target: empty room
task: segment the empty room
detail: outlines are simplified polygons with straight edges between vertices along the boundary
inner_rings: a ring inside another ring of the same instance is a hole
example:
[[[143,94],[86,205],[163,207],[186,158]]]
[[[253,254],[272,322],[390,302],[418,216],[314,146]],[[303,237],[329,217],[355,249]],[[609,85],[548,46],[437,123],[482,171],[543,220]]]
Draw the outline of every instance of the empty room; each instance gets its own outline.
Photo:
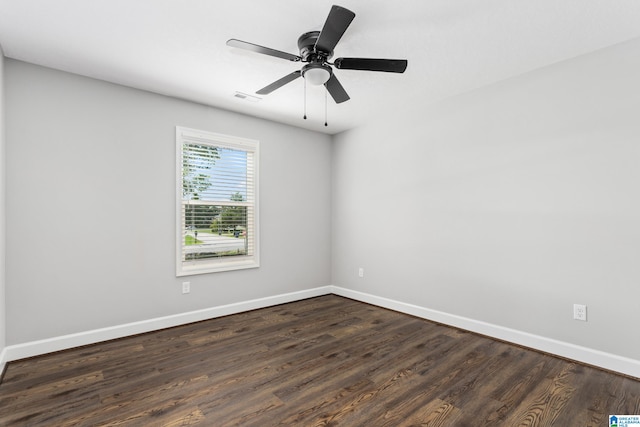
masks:
[[[640,5],[637,0],[505,0],[307,1],[0,0],[0,426],[640,426]]]

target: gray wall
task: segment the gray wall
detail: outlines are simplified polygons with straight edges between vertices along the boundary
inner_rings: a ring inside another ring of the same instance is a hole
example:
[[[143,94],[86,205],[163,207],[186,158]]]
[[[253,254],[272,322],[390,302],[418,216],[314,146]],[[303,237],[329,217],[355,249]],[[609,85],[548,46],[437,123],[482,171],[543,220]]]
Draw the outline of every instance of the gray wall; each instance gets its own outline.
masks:
[[[324,135],[8,59],[5,63],[6,96],[7,222],[7,346],[20,343],[313,288],[330,284],[330,137]],[[260,195],[261,267],[257,269],[175,278],[175,129],[177,125],[260,140]],[[180,282],[191,280],[191,293],[182,296]]]
[[[5,115],[4,100],[4,65],[5,59],[0,45],[0,353],[1,355],[6,345],[6,322],[5,283],[5,128],[4,119]],[[0,356],[0,373],[2,369]]]
[[[332,250],[332,284],[383,297],[640,360],[640,341],[636,339],[640,316],[640,166],[640,39],[548,67],[463,95],[431,108],[417,100],[395,115],[337,136],[333,149]],[[572,320],[572,303],[588,304],[588,323]],[[358,267],[364,267],[365,277],[358,278]]]

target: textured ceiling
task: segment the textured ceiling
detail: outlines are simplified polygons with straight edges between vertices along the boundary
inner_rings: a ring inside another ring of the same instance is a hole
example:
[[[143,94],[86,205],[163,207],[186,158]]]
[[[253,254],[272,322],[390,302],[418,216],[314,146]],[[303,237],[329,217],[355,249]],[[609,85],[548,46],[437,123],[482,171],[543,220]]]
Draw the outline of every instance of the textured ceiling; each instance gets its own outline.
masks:
[[[256,102],[251,102],[234,97],[236,91],[249,94],[299,68],[301,64],[227,47],[225,43],[230,37],[297,54],[297,38],[304,32],[321,29],[333,1],[313,0],[0,0],[0,44],[8,57],[293,125],[332,134],[355,127],[369,120],[380,120],[389,109],[424,105],[538,68],[640,36],[640,0],[401,0],[341,0],[338,4],[355,12],[356,17],[335,50],[335,57],[407,58],[409,65],[405,74],[339,70],[335,73],[351,97],[350,101],[337,105],[328,97],[328,127],[324,128],[325,98],[323,87],[307,87],[307,120],[302,119],[304,106],[303,81],[299,79]]]

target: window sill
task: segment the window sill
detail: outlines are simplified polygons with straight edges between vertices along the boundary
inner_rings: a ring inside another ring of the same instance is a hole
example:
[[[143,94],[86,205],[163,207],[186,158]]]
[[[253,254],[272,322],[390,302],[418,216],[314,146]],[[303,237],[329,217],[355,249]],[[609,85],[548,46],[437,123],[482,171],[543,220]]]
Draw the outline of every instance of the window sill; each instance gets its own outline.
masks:
[[[251,256],[249,257],[242,257],[241,259],[231,260],[215,261],[213,262],[208,260],[199,262],[196,261],[190,264],[184,263],[180,263],[176,273],[176,277],[180,277],[194,275],[237,270],[255,268],[259,267],[259,261]]]

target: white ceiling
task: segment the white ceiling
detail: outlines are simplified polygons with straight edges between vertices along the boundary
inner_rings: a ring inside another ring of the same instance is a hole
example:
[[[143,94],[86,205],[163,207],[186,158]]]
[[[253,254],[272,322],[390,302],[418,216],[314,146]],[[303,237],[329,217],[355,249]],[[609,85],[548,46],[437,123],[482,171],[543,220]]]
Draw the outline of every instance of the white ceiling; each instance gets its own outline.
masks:
[[[640,0],[630,0],[237,0],[0,0],[0,44],[8,57],[314,130],[333,134],[382,117],[387,110],[427,104],[538,68],[640,36]],[[234,97],[236,91],[250,94],[300,67],[297,63],[228,47],[225,43],[230,37],[297,54],[297,38],[304,32],[321,29],[333,2],[354,11],[356,17],[335,50],[335,57],[407,58],[409,64],[405,74],[339,70],[335,73],[351,97],[350,101],[336,105],[329,96],[328,111],[329,127],[324,128],[325,99],[323,87],[307,87],[307,120],[303,120],[303,80],[299,79],[254,103]]]

